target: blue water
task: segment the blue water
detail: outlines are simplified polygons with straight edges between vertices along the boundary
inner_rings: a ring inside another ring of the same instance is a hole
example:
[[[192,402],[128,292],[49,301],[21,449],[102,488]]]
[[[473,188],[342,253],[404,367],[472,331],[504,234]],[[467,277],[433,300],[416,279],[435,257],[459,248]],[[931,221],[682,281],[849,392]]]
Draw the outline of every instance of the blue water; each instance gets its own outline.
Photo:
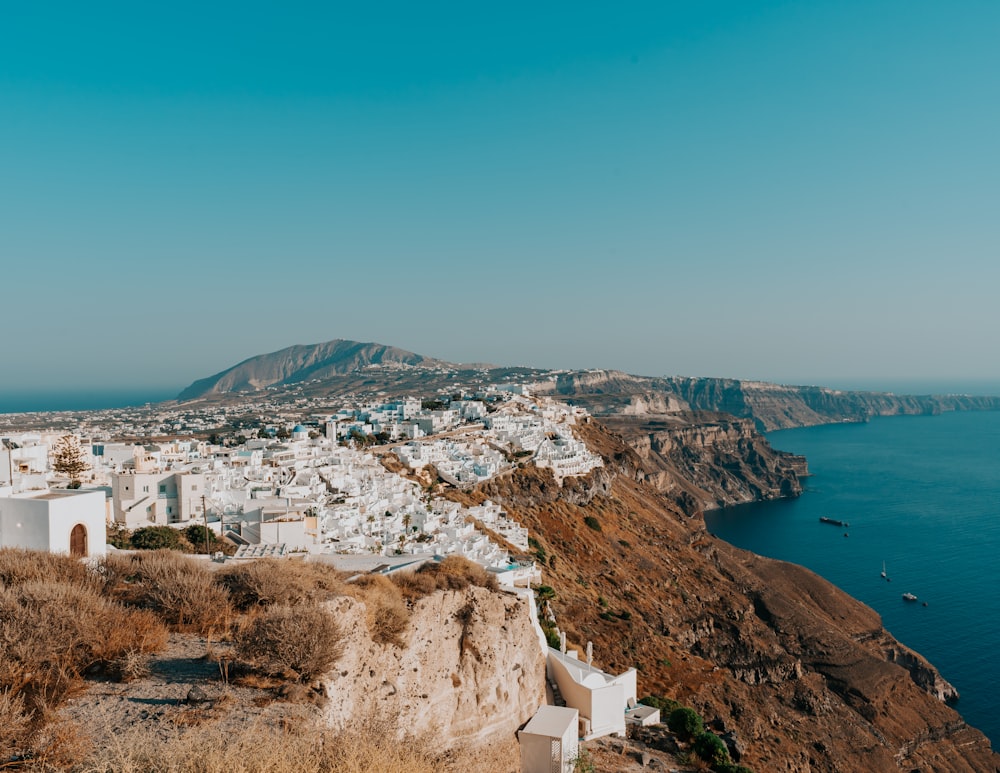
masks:
[[[962,696],[956,707],[967,721],[995,741],[1000,740],[1000,715],[996,711],[1000,680],[1000,589],[996,580],[1000,554],[1000,412],[963,412],[931,417],[878,418],[867,424],[842,424],[774,432],[768,436],[773,447],[807,456],[812,477],[803,480],[806,491],[797,499],[729,508],[706,515],[708,529],[733,545],[764,555],[805,565],[876,610],[892,635],[930,660]],[[850,522],[847,530],[818,522],[821,515]],[[902,592],[912,592],[929,606],[902,601]],[[879,578],[884,560],[891,583]]]
[[[147,388],[117,391],[104,389],[96,390],[51,391],[40,390],[13,392],[0,392],[0,414],[6,413],[96,410],[136,406],[163,401],[175,398],[180,389]]]

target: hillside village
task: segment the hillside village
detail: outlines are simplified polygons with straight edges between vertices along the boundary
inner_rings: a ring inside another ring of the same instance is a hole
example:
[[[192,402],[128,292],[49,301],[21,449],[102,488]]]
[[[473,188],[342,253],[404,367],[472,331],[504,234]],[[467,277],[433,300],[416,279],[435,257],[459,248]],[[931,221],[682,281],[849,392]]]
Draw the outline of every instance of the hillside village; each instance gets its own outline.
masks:
[[[184,528],[202,523],[235,549],[210,557],[217,562],[240,562],[265,557],[319,561],[349,573],[391,573],[457,554],[477,563],[530,606],[540,648],[547,653],[550,703],[522,732],[523,771],[547,769],[550,741],[557,736],[566,766],[576,753],[577,740],[624,732],[626,716],[645,723],[658,719],[656,710],[636,705],[636,672],[632,669],[619,676],[607,675],[566,648],[549,610],[543,608],[547,631],[540,625],[533,586],[542,583],[542,569],[529,554],[529,532],[492,501],[466,506],[437,495],[440,484],[461,489],[507,474],[526,463],[550,469],[557,483],[600,467],[603,461],[572,433],[575,423],[588,420],[586,411],[531,395],[528,386],[499,384],[476,394],[423,400],[412,398],[345,405],[336,412],[310,415],[299,422],[262,422],[252,437],[200,439],[189,435],[137,444],[116,439],[106,430],[86,437],[86,425],[55,431],[6,433],[0,453],[0,547],[26,548],[96,558],[116,549],[105,543],[105,528],[129,532],[150,527]],[[59,458],[68,446],[78,465],[70,474]]]

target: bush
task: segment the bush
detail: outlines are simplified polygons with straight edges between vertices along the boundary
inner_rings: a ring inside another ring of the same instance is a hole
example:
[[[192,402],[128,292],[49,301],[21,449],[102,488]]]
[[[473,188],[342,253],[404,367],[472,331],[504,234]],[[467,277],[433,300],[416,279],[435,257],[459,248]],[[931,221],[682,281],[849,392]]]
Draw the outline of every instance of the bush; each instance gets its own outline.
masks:
[[[438,590],[463,590],[471,586],[478,586],[497,591],[498,587],[495,575],[488,572],[481,566],[461,556],[451,555],[438,562],[427,562],[414,573],[407,572],[390,575],[391,580],[404,592],[408,599],[414,600]]]
[[[584,523],[590,528],[598,532],[602,532],[602,527],[596,517],[589,515],[584,518]]]
[[[539,600],[548,601],[554,599],[556,595],[555,591],[551,586],[545,585],[541,585],[536,588],[536,595]]]
[[[698,735],[703,732],[704,728],[703,720],[701,716],[691,708],[683,707],[674,709],[669,715],[667,722],[668,728],[673,732],[680,736],[682,740],[687,740]]]
[[[680,707],[678,702],[662,696],[654,695],[648,695],[640,700],[639,703],[661,710],[661,716],[668,716],[671,712]]]
[[[409,624],[409,615],[399,587],[385,576],[377,575],[364,575],[350,585],[356,596],[366,604],[367,622],[371,639],[377,643],[404,646],[402,636]]]
[[[162,649],[166,642],[166,629],[146,613],[130,610],[101,597],[95,588],[56,582],[33,581],[0,590],[0,688],[23,700],[24,710],[29,717],[39,717],[60,704],[80,685],[82,674],[93,667],[105,667],[129,651],[150,652]]]
[[[198,524],[192,524],[181,531],[186,540],[190,543],[195,553],[205,553],[207,543],[209,554],[218,550],[218,540],[214,531],[204,525]]]
[[[728,750],[721,738],[710,732],[701,732],[695,736],[692,749],[699,757],[713,766],[720,766],[728,764],[730,760]]]
[[[181,544],[181,535],[177,530],[168,526],[151,526],[137,529],[132,533],[131,542],[133,547],[140,550],[179,549]]]
[[[60,582],[83,586],[95,582],[85,564],[78,559],[67,555],[13,548],[2,548],[0,552],[0,583],[7,586],[15,586],[31,581]]]
[[[234,637],[234,648],[237,656],[253,663],[272,673],[292,671],[303,681],[315,680],[330,669],[342,652],[342,633],[332,615],[319,606],[273,606],[254,616],[237,631]]]
[[[342,573],[325,564],[295,560],[261,559],[222,569],[215,576],[215,581],[228,591],[233,604],[238,610],[245,611],[255,607],[263,607],[277,604],[294,605],[331,599],[345,592]]]
[[[215,583],[212,574],[193,560],[169,549],[123,555],[107,555],[98,566],[109,590],[127,603],[152,610],[165,622],[179,630],[207,634],[227,625],[231,611],[228,593],[225,588]]]

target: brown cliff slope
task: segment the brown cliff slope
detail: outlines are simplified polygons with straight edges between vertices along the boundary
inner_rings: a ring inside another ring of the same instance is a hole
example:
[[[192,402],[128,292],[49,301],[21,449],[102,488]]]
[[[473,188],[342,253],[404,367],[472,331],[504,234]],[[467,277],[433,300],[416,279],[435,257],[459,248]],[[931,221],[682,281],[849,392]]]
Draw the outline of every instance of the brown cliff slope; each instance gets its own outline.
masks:
[[[606,467],[561,489],[547,471],[526,467],[458,497],[502,501],[537,540],[533,549],[545,562],[545,582],[556,590],[552,607],[572,646],[594,641],[595,664],[615,672],[634,666],[639,670],[640,691],[668,696],[693,707],[721,728],[735,731],[745,751],[741,762],[758,771],[847,772],[910,771],[1000,771],[1000,756],[993,753],[986,738],[930,692],[947,693],[947,686],[928,663],[885,633],[877,614],[809,571],[733,548],[708,534],[700,518],[685,516],[670,498],[649,485],[642,457],[594,421],[578,428],[582,438],[606,459]]]

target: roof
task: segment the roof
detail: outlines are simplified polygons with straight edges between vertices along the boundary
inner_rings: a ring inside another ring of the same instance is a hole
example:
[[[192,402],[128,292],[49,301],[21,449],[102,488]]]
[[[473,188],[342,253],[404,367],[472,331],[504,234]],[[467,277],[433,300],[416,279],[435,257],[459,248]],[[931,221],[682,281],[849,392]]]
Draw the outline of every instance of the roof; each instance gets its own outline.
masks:
[[[559,706],[542,705],[521,732],[522,733],[557,738],[562,738],[571,727],[576,733],[579,713],[577,709]]]

